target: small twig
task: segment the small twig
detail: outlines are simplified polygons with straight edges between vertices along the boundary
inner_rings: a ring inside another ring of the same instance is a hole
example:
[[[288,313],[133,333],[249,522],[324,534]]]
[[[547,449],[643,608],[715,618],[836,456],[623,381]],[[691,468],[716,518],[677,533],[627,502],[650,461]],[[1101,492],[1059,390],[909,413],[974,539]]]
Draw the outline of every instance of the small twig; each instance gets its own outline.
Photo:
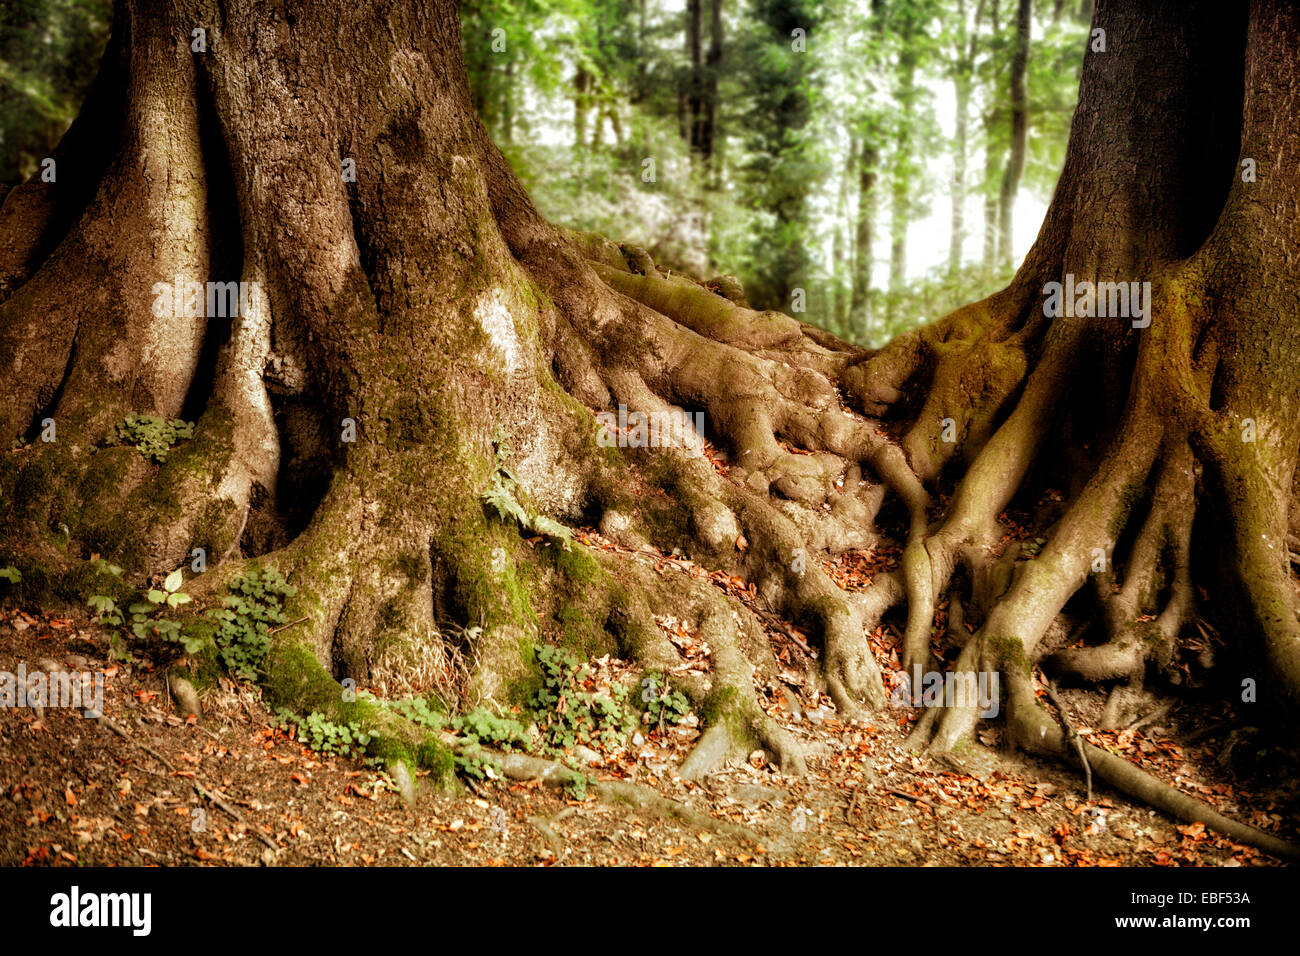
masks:
[[[884,791],[891,794],[925,806],[933,812],[936,808],[928,798],[907,793],[897,789],[886,786],[881,786]]]
[[[1074,745],[1085,773],[1087,802],[1092,802],[1092,773],[1081,738],[1077,730],[1069,718],[1067,711],[1052,682],[1048,680],[1045,684],[1048,696],[1058,711],[1061,721]]]
[[[1144,717],[1140,717],[1129,724],[1124,730],[1134,731],[1139,729],[1162,717],[1169,712],[1172,706],[1172,702],[1167,702],[1157,707]]]
[[[220,792],[205,787],[195,779],[192,783],[194,789],[201,799],[206,799],[225,812],[272,850],[278,852],[280,848],[273,840],[255,827],[250,825],[243,819],[242,815],[229,804]]]
[[[141,741],[135,739],[123,728],[106,716],[101,715],[97,720],[124,739],[142,749],[165,766],[171,771],[175,772],[175,767],[169,760]]]
[[[306,616],[305,616],[298,619],[270,629],[267,633],[270,634],[274,634],[280,631],[304,622],[310,619]]]
[[[1244,718],[1235,717],[1216,722],[1188,735],[1183,738],[1183,743],[1189,746],[1214,736],[1221,732],[1245,723]]]

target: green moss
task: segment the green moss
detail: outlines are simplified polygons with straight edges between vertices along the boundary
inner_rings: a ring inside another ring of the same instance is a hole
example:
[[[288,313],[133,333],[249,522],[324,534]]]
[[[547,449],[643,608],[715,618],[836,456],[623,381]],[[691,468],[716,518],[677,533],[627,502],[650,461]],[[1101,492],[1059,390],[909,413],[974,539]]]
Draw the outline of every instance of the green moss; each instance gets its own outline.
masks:
[[[553,549],[555,568],[574,585],[588,585],[600,579],[608,579],[609,576],[600,565],[584,548],[574,547],[569,550],[559,548]]]
[[[317,711],[325,713],[333,719],[340,715],[342,704],[342,686],[330,676],[317,660],[310,647],[300,642],[283,640],[274,642],[267,656],[265,665],[267,676],[262,686],[268,703],[273,710],[282,707],[298,712]]]
[[[415,762],[420,768],[428,771],[430,781],[442,787],[449,786],[454,780],[455,766],[454,753],[431,736],[421,742],[414,751]]]
[[[1119,493],[1115,510],[1108,529],[1111,541],[1117,541],[1127,525],[1128,519],[1134,507],[1140,502],[1146,486],[1144,477],[1138,477],[1130,480],[1122,488]]]

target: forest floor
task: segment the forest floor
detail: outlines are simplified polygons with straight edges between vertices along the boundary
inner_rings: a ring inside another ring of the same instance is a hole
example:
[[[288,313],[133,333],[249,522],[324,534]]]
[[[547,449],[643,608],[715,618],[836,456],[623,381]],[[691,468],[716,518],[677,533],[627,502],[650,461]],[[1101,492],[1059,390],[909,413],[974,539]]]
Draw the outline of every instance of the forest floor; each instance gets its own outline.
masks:
[[[787,693],[774,684],[759,690],[769,713],[810,748],[809,774],[784,778],[760,751],[692,784],[672,774],[700,732],[693,715],[679,726],[646,729],[641,744],[600,756],[589,772],[595,779],[633,780],[718,822],[716,828],[543,786],[540,781],[487,780],[453,792],[423,784],[413,807],[406,807],[387,775],[363,764],[310,751],[277,725],[250,684],[225,683],[204,697],[202,722],[177,716],[161,670],[113,664],[106,634],[88,618],[35,615],[11,607],[0,611],[0,670],[105,672],[103,711],[116,729],[71,709],[0,708],[0,865],[944,865],[1122,866],[1277,865],[1278,861],[1194,825],[1180,825],[1105,789],[1086,800],[1081,772],[1013,755],[995,759],[996,731],[981,731],[981,743],[960,767],[903,748],[918,709],[886,707],[868,725],[841,722],[827,697]],[[1215,758],[1231,737],[1228,727],[1194,746],[1179,742],[1231,716],[1176,706],[1146,726],[1091,739],[1121,751],[1146,769],[1239,818],[1295,839],[1296,786],[1281,774],[1238,779]],[[872,641],[884,672],[896,665],[895,637],[883,627]],[[771,634],[779,662],[786,662],[803,644],[778,625]],[[831,568],[851,588],[853,558]],[[687,660],[699,653],[681,633],[676,642]],[[858,572],[881,558],[858,554]],[[782,680],[798,689],[798,675],[783,670]],[[593,670],[621,666],[605,658]]]

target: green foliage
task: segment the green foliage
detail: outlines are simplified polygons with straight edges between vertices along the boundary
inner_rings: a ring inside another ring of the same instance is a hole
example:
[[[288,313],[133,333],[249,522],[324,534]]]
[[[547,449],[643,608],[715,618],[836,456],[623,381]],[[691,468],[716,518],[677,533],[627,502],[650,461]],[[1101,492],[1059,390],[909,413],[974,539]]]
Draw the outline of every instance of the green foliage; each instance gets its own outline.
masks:
[[[546,745],[558,749],[595,743],[611,748],[623,747],[635,726],[635,719],[628,705],[626,688],[614,683],[608,695],[584,691],[580,688],[590,675],[589,667],[564,649],[544,646],[537,649],[537,661],[542,679],[541,685],[530,698],[529,705],[535,712]]]
[[[133,413],[127,415],[123,423],[116,427],[116,436],[121,443],[136,446],[145,457],[160,463],[166,460],[168,452],[178,441],[192,437],[195,424],[178,419],[168,420],[156,416]]]
[[[591,779],[585,774],[578,771],[574,771],[574,775],[570,781],[565,785],[565,789],[571,798],[579,801],[586,800],[588,795],[588,786]]]
[[[1039,537],[1021,543],[1021,548],[1022,554],[1030,557],[1038,555],[1041,551],[1042,547],[1047,543],[1047,539]]]
[[[190,596],[179,590],[183,582],[183,573],[178,569],[167,576],[162,588],[150,588],[141,593],[124,609],[111,596],[95,595],[89,598],[88,604],[95,613],[99,622],[109,628],[112,649],[115,656],[127,656],[123,639],[123,628],[128,628],[136,643],[145,648],[163,647],[180,648],[189,654],[198,654],[206,644],[206,638],[183,628],[181,623],[168,617],[168,613],[192,600]]]
[[[8,566],[4,567],[0,567],[0,580],[5,580],[12,584],[15,584],[21,581],[22,577],[21,573],[14,566]]]
[[[430,705],[428,699],[423,697],[414,697],[385,701],[376,701],[406,719],[420,726],[435,730],[443,729],[446,725],[446,716]],[[366,692],[359,692],[358,699],[371,699],[371,695]]]
[[[493,472],[488,486],[481,497],[483,501],[494,508],[503,521],[515,521],[526,530],[558,540],[567,550],[572,539],[572,532],[569,528],[549,517],[532,511],[519,501],[518,496],[522,493],[516,477],[506,463],[510,453],[509,445],[499,434],[496,446]]]
[[[224,601],[225,608],[208,610],[207,617],[217,626],[214,637],[222,663],[233,677],[250,681],[258,679],[260,662],[270,648],[272,627],[288,623],[283,608],[283,599],[291,597],[296,591],[273,566],[259,571],[251,571],[234,580]]]
[[[477,708],[462,715],[452,718],[449,724],[451,728],[460,732],[473,741],[498,747],[509,751],[516,748],[527,749],[530,744],[527,730],[519,721],[504,717],[498,716],[483,708]]]
[[[642,721],[647,724],[678,724],[689,712],[690,708],[689,701],[680,690],[671,690],[664,675],[658,672],[650,672],[645,675],[642,682],[642,693],[641,700],[644,706]]]
[[[260,571],[251,571],[233,580],[223,608],[207,610],[203,618],[182,623],[167,615],[193,599],[179,590],[183,582],[183,571],[177,570],[168,575],[161,589],[151,588],[139,594],[123,608],[111,595],[93,595],[87,602],[99,622],[110,630],[112,653],[120,659],[129,660],[127,634],[135,645],[148,650],[160,646],[183,649],[186,654],[197,655],[214,643],[220,659],[229,674],[237,679],[254,680],[260,675],[258,668],[269,648],[271,627],[287,622],[281,601],[295,592],[274,567]],[[120,577],[121,568],[102,561],[102,572]]]
[[[366,748],[374,738],[354,723],[341,724],[333,722],[316,711],[300,718],[285,708],[280,708],[276,711],[277,725],[286,731],[296,727],[296,736],[298,741],[315,752],[347,758],[364,758]]]
[[[108,37],[112,13],[112,0],[8,0],[0,6],[0,185],[16,183],[38,171],[41,160],[50,155],[75,115],[96,71]]]

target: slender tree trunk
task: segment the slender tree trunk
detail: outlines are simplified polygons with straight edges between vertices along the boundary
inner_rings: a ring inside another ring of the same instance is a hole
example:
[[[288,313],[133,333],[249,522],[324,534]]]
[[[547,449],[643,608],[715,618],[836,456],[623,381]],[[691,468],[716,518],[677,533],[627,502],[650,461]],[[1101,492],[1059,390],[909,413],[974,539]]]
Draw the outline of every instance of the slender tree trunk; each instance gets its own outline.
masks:
[[[907,247],[907,234],[912,215],[913,178],[915,171],[910,115],[915,98],[916,55],[910,40],[915,33],[908,28],[904,33],[898,66],[898,101],[909,118],[900,123],[894,145],[895,154],[891,178],[890,272],[889,279],[891,295],[900,292],[906,281]],[[895,309],[891,299],[890,312],[891,318]]]
[[[948,267],[949,275],[955,275],[961,267],[965,237],[966,176],[967,171],[969,114],[973,83],[973,71],[978,49],[978,38],[985,0],[979,1],[968,40],[967,33],[965,0],[958,0],[958,60],[954,72],[954,88],[956,100],[956,111],[954,145],[954,165],[951,186],[951,232]]]
[[[592,78],[589,72],[583,67],[579,67],[575,72],[573,83],[574,126],[574,143],[577,148],[585,148],[587,144],[587,119],[590,106],[590,91]]]
[[[854,335],[862,342],[870,333],[873,319],[871,298],[874,260],[874,223],[877,201],[876,194],[878,155],[869,133],[860,147],[857,169],[857,211],[854,236],[854,264],[851,309]]]
[[[846,236],[850,226],[848,213],[850,184],[853,180],[857,153],[857,139],[850,135],[848,151],[839,177],[834,222],[831,260],[829,272],[833,282],[833,312],[836,331],[847,328],[851,305],[851,292],[853,272],[853,245]]]
[[[514,135],[514,106],[515,88],[514,63],[511,59],[506,64],[504,72],[505,78],[501,93],[501,122],[500,126],[502,141],[508,144],[513,143]]]
[[[711,0],[710,39],[704,66],[704,78],[703,87],[704,107],[701,121],[702,127],[697,138],[699,152],[706,161],[712,160],[716,150],[717,122],[719,106],[719,79],[724,50],[723,23],[723,0]]]
[[[989,105],[984,111],[983,124],[985,147],[984,152],[983,191],[984,197],[982,266],[987,271],[993,270],[998,262],[997,254],[998,226],[997,220],[998,202],[994,185],[1002,167],[1003,151],[996,147],[996,126],[1002,113],[997,107],[998,95],[998,71],[995,70]],[[995,57],[997,41],[1000,30],[1000,0],[991,0],[990,19],[991,55]]]
[[[1010,264],[1014,255],[1013,242],[1013,211],[1024,167],[1027,142],[1027,72],[1031,23],[1032,0],[1019,0],[1015,37],[1010,72],[1010,142],[1007,162],[999,194],[998,255],[1003,264]]]
[[[699,155],[702,151],[700,138],[702,134],[705,112],[705,101],[703,67],[703,0],[687,0],[685,45],[688,62],[685,96],[687,142],[693,156]]]

